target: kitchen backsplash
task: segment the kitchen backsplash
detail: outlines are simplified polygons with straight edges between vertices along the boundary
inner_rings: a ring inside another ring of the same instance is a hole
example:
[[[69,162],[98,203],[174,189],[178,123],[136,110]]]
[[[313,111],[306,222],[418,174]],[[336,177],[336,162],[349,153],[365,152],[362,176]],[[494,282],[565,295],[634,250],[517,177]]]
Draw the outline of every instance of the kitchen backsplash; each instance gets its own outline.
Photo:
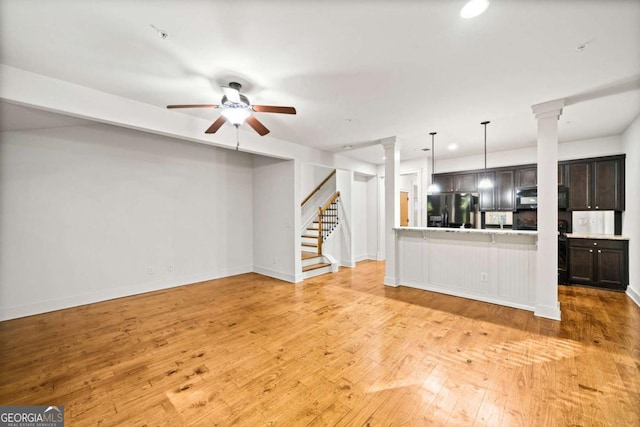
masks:
[[[502,225],[511,226],[513,222],[513,216],[512,212],[485,212],[485,224],[490,225],[500,225],[502,222]]]
[[[572,211],[572,232],[579,234],[594,234],[613,235],[615,222],[614,215],[614,211]]]

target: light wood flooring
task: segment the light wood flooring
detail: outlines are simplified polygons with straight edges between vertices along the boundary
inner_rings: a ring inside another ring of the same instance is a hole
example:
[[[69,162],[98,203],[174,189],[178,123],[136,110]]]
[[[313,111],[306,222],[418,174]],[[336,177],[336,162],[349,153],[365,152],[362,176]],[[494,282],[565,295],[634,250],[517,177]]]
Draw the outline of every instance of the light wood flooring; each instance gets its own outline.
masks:
[[[640,310],[622,293],[575,287],[559,287],[563,322],[540,319],[529,312],[407,288],[383,287],[384,263],[367,261],[335,274],[317,277],[295,285],[252,273],[0,323],[0,405],[64,405],[67,426],[231,426],[418,426],[425,425],[472,426],[640,426]]]

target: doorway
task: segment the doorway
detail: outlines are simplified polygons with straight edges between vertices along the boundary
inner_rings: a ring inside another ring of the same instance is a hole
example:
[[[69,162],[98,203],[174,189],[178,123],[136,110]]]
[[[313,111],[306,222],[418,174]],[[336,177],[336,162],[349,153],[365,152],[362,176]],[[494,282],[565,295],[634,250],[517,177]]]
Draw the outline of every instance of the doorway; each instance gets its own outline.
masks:
[[[409,192],[405,191],[400,191],[400,226],[409,226]]]

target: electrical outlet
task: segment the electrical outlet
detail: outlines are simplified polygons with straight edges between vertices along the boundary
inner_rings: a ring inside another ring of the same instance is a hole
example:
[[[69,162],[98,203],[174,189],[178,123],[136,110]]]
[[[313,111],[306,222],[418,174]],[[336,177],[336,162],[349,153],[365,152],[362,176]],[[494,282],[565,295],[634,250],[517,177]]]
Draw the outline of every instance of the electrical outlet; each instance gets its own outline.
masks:
[[[273,264],[277,264],[278,260],[277,256],[276,258],[275,256],[272,261],[273,261]]]
[[[487,282],[488,280],[488,276],[486,272],[481,272],[480,275],[480,280],[483,282]]]
[[[170,263],[167,267],[167,271],[170,272],[174,271],[173,270],[173,267]]]
[[[148,266],[147,273],[150,275],[154,274],[154,270],[153,266]]]

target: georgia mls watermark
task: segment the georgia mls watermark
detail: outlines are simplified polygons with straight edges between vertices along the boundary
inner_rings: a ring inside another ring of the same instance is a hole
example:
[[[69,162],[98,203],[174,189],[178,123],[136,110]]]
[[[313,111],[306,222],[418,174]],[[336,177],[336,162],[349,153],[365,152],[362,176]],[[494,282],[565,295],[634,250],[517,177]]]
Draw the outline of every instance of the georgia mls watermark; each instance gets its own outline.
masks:
[[[0,406],[0,427],[64,427],[64,406]]]

